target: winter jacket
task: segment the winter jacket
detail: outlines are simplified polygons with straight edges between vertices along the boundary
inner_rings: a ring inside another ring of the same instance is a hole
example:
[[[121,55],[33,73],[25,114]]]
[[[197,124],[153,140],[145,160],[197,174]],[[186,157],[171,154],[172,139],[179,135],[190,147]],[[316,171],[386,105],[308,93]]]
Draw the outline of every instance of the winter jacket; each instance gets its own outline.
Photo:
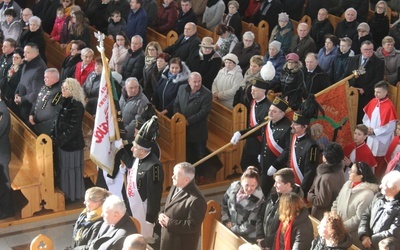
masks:
[[[76,65],[80,62],[82,61],[80,52],[78,55],[77,53],[74,57],[68,56],[67,56],[63,62],[62,67],[61,65],[60,81],[63,82],[63,80],[64,80],[69,77],[74,77],[76,69]]]
[[[304,80],[303,81],[302,87],[303,93],[303,98],[306,99],[309,94],[316,94],[330,86],[330,81],[329,77],[326,73],[322,71],[321,66],[317,65],[313,72],[308,72],[307,68],[302,68]]]
[[[289,51],[291,41],[294,35],[294,31],[293,24],[291,20],[289,20],[288,24],[284,27],[282,28],[278,25],[275,26],[272,31],[271,36],[271,41],[275,40],[281,42],[281,49],[286,55]]]
[[[221,104],[230,109],[233,109],[233,102],[234,96],[236,92],[240,87],[244,86],[244,80],[242,75],[242,71],[239,65],[236,65],[231,71],[227,71],[226,67],[222,68],[218,73],[212,85],[212,94],[218,93],[217,102],[218,100]]]
[[[379,14],[375,12],[373,16],[368,22],[368,23],[373,34],[373,38],[374,42],[377,46],[382,44],[382,39],[389,34],[389,21],[388,17],[384,13],[380,14]]]
[[[326,53],[326,48],[324,47],[321,48],[318,53],[318,64],[321,68],[326,74],[330,75],[331,70],[333,61],[336,56],[339,55],[339,48],[340,47],[336,46],[327,54]]]
[[[125,80],[130,77],[136,77],[138,81],[141,81],[143,76],[143,69],[145,65],[145,55],[142,49],[138,49],[138,50],[133,52],[130,48],[122,65],[121,74],[123,79]]]
[[[191,70],[200,73],[202,77],[202,85],[211,90],[212,86],[212,84],[219,71],[220,70],[222,65],[222,61],[221,57],[218,52],[217,52],[213,50],[210,54],[206,55],[203,54],[200,49],[198,53],[194,59],[191,64]]]
[[[171,1],[168,6],[164,6],[164,3],[160,5],[159,6],[158,11],[158,15],[156,23],[154,27],[156,31],[160,32],[161,33],[166,34],[171,30],[173,30],[177,22],[178,18],[178,5],[176,1]]]
[[[385,67],[384,74],[386,78],[386,81],[395,86],[400,79],[400,74],[399,76],[398,72],[400,65],[400,51],[396,49],[392,49],[394,50],[386,57],[384,56],[382,52],[383,49],[384,48],[380,47],[376,50],[375,54],[376,56],[385,62]]]
[[[337,26],[335,32],[336,37],[341,38],[346,37],[350,37],[348,38],[353,39],[355,35],[358,35],[357,28],[359,24],[357,21],[349,22],[348,23],[345,19],[341,21],[337,24]]]
[[[250,60],[252,56],[256,55],[260,55],[260,45],[254,41],[252,45],[250,47],[244,48],[244,43],[242,42],[237,43],[233,49],[231,53],[235,54],[238,57],[239,61],[239,66],[241,67],[242,71],[242,72],[246,72],[250,65]]]
[[[334,29],[331,23],[327,17],[326,19],[322,21],[318,21],[318,19],[315,19],[312,24],[310,32],[310,36],[313,38],[317,48],[319,50],[324,47],[325,41],[325,35],[329,34],[333,34]]]
[[[284,97],[289,91],[300,88],[302,86],[304,78],[303,71],[301,70],[302,66],[300,63],[299,68],[292,69],[288,69],[285,63],[281,72],[280,84],[279,88],[277,87],[275,91],[277,92],[281,92]]]
[[[307,36],[300,40],[299,36],[295,35],[292,39],[290,46],[289,51],[295,53],[299,56],[300,60],[304,62],[306,55],[310,52],[317,52],[317,49],[314,40],[308,34]]]
[[[184,27],[188,22],[192,22],[196,24],[197,24],[197,18],[192,8],[191,7],[189,11],[185,13],[181,10],[179,12],[178,18],[174,29],[177,33],[179,35],[183,34],[184,28]]]
[[[127,56],[128,52],[128,50],[126,47],[122,46],[115,46],[114,44],[112,51],[112,55],[109,61],[109,66],[112,71],[115,71],[121,74],[122,72],[122,65]]]
[[[221,23],[225,9],[225,4],[223,0],[219,0],[217,3],[210,7],[207,6],[203,14],[202,22],[208,30],[213,31],[216,26]]]
[[[275,56],[276,57],[269,57],[271,56],[267,53],[264,57],[264,61],[266,64],[269,60],[271,62],[275,69],[275,77],[270,81],[269,82],[270,89],[274,90],[279,87],[280,82],[281,72],[286,61],[284,53],[281,49]]]
[[[66,16],[62,17],[64,18],[60,18],[56,17],[53,28],[50,35],[54,40],[55,41],[60,42],[61,31],[65,20],[66,18]]]
[[[7,23],[7,21],[3,21],[1,24],[1,28],[3,32],[4,38],[4,39],[11,38],[15,40],[16,41],[18,41],[18,39],[22,31],[22,25],[20,21],[15,19],[10,23]]]
[[[335,211],[342,219],[347,232],[351,234],[352,240],[352,244],[356,245],[357,247],[362,248],[358,236],[358,227],[363,213],[366,209],[371,203],[373,199],[375,194],[379,191],[378,185],[373,183],[363,182],[354,187],[353,187],[353,182],[349,180],[344,184],[332,206],[331,211]]]
[[[334,57],[331,68],[330,77],[332,83],[335,83],[346,77],[345,73],[350,57],[354,55],[354,52],[349,49],[349,51],[344,54],[342,54],[339,50],[339,54],[335,57]]]
[[[94,70],[95,66],[95,65],[94,61],[91,61],[82,71],[81,67],[82,69],[82,62],[78,62],[76,65],[75,69],[75,73],[74,78],[80,83],[81,87],[85,82],[89,74]]]
[[[108,35],[112,35],[115,41],[116,41],[116,35],[121,32],[125,32],[126,28],[126,22],[125,20],[121,18],[120,22],[116,23],[111,19],[110,20],[110,21],[107,28],[107,33]]]
[[[371,33],[368,33],[368,34],[362,37],[359,37],[358,34],[355,35],[352,40],[353,41],[352,44],[351,48],[354,52],[356,55],[361,53],[361,51],[360,49],[363,42],[368,40],[374,43],[373,37]],[[374,46],[375,48],[375,45]]]
[[[345,182],[343,168],[344,166],[342,161],[336,164],[323,163],[318,166],[317,171],[317,175],[311,188],[308,194],[307,199],[312,205],[312,210],[311,215],[320,220],[323,218],[324,212],[329,211],[332,205],[340,191],[342,187]]]

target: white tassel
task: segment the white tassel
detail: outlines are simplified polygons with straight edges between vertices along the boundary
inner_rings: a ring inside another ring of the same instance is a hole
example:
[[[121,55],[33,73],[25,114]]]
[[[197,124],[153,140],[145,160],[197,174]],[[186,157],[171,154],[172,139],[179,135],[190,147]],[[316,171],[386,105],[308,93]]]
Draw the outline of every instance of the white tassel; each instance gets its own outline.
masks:
[[[261,69],[260,74],[262,78],[266,81],[268,81],[272,80],[275,76],[276,72],[274,67],[270,61],[268,61]]]

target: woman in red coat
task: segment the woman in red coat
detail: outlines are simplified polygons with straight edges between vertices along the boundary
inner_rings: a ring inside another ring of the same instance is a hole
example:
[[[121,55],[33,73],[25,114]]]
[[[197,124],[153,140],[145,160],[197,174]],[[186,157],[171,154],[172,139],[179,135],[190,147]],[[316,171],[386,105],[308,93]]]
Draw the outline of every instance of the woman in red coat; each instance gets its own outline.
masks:
[[[93,59],[94,53],[95,52],[91,49],[90,48],[86,48],[82,49],[81,54],[82,62],[79,62],[76,66],[75,74],[75,78],[80,84],[82,86],[86,80],[88,76],[94,69],[95,64]]]

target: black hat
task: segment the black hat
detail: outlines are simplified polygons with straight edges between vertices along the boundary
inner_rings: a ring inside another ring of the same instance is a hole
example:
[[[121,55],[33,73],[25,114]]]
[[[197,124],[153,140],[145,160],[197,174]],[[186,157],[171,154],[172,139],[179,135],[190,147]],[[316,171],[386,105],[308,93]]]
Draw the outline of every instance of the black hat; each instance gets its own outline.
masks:
[[[254,78],[252,81],[252,85],[255,87],[265,90],[267,89],[267,84],[263,79],[259,78]]]
[[[293,118],[293,122],[298,124],[305,125],[309,125],[312,118],[316,119],[318,117],[318,113],[321,112],[324,117],[325,115],[324,111],[320,104],[316,101],[314,94],[310,94],[306,100],[301,104],[300,111],[298,111],[294,112]]]
[[[272,103],[272,105],[273,105],[282,111],[285,112],[289,106],[289,104],[284,100],[278,97],[275,97],[275,98]]]
[[[342,148],[338,143],[332,142],[328,142],[324,149],[323,154],[327,162],[331,164],[337,164],[341,162],[342,161],[344,157],[344,153]]]
[[[293,118],[293,123],[299,124],[302,125],[309,125],[310,123],[310,118],[307,117],[303,115],[302,114],[300,111],[296,111],[295,113],[294,111]]]
[[[144,123],[143,125],[136,136],[134,141],[140,146],[144,148],[150,149],[155,141],[158,135],[158,120],[157,116],[153,115],[151,119]]]

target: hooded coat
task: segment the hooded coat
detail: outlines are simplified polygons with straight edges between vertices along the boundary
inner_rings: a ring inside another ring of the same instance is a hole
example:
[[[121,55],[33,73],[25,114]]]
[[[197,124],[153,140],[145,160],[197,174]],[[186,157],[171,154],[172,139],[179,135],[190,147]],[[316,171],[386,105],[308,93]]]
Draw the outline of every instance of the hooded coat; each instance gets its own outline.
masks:
[[[227,108],[232,109],[233,107],[233,102],[236,91],[241,87],[244,86],[244,80],[242,75],[242,71],[239,65],[236,65],[231,71],[227,71],[226,67],[222,68],[218,73],[212,85],[212,94],[218,93],[218,101]]]

